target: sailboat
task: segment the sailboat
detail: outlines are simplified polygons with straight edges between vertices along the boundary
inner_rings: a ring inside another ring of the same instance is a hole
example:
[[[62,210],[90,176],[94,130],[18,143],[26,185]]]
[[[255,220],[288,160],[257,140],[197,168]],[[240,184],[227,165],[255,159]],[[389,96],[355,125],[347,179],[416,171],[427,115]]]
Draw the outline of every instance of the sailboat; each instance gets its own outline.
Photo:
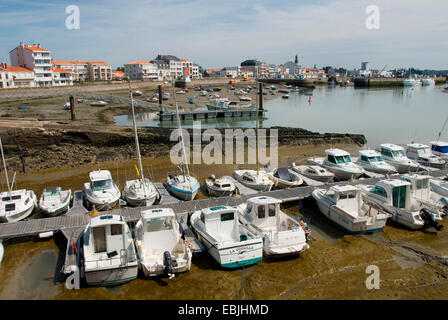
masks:
[[[148,179],[144,177],[144,172],[142,166],[141,156],[140,152],[134,108],[134,102],[131,88],[129,82],[129,87],[131,99],[131,103],[135,140],[136,150],[139,168],[136,167],[136,170],[138,179],[130,180],[126,181],[125,186],[123,192],[123,196],[127,203],[131,206],[137,207],[138,206],[151,206],[160,196],[154,184]]]
[[[174,85],[173,81],[173,95],[176,108],[176,113],[182,149],[182,158],[183,160],[179,167],[181,173],[173,175],[169,174],[166,181],[167,189],[172,195],[182,200],[187,201],[194,199],[200,187],[198,180],[194,176],[190,175],[188,164],[188,160],[186,155],[181,126],[178,107]]]
[[[35,193],[31,190],[22,189],[18,190],[13,190],[12,191],[15,179],[15,173],[11,186],[9,183],[5,159],[3,151],[2,143],[0,137],[0,147],[3,163],[7,185],[8,187],[8,191],[0,193],[0,222],[16,222],[24,219],[31,215],[34,210],[37,206],[37,202]]]
[[[266,171],[259,169],[258,156],[258,130],[259,102],[257,97],[256,118],[256,145],[257,145],[255,153],[256,156],[257,170],[243,169],[238,169],[233,172],[233,177],[239,182],[249,188],[259,191],[270,191],[274,183],[269,177]]]

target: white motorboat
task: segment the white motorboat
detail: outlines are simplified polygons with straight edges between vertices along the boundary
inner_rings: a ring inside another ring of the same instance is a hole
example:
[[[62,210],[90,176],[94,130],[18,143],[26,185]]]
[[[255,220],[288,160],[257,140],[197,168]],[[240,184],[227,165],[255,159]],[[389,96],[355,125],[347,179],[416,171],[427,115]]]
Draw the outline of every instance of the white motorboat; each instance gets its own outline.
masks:
[[[270,181],[268,174],[263,170],[258,170],[243,169],[239,170],[235,170],[233,173],[233,177],[239,182],[245,186],[258,191],[270,191],[274,183],[271,179]]]
[[[437,156],[444,158],[448,158],[448,144],[447,142],[439,141],[432,141],[431,143],[430,141],[432,153]]]
[[[103,101],[99,100],[101,101],[95,101],[90,103],[91,106],[103,106],[107,105],[107,102]]]
[[[430,179],[430,187],[432,191],[444,197],[448,197],[448,181],[444,180],[434,179]]]
[[[263,238],[263,251],[265,256],[270,257],[275,257],[293,255],[297,254],[309,248],[307,241],[307,232],[305,224],[302,221],[302,224],[281,211],[280,206],[282,201],[271,197],[263,196],[251,198],[245,203],[238,206],[240,222],[247,227],[252,232]]]
[[[249,104],[244,105],[240,105],[240,103],[236,101],[229,101],[228,98],[220,98],[216,99],[212,99],[207,105],[207,109],[210,110],[223,110],[242,109],[246,109],[251,108],[255,110],[254,106]]]
[[[205,184],[208,192],[210,196],[218,197],[229,196],[230,196],[237,192],[237,189],[233,182],[229,179],[225,178],[216,179],[215,175],[210,175],[209,179],[205,179]]]
[[[5,222],[10,223],[19,221],[29,217],[37,206],[37,202],[35,193],[31,190],[22,189],[18,190],[13,190],[15,179],[15,173],[12,182],[10,186],[9,177],[7,171],[6,163],[3,151],[2,143],[0,137],[0,147],[2,158],[5,175],[8,191],[0,193],[0,222]]]
[[[136,96],[141,96],[144,94],[140,91],[135,91],[134,94]]]
[[[138,272],[138,261],[132,236],[131,231],[129,227],[122,216],[116,215],[102,215],[93,217],[87,225],[81,238],[81,244],[82,250],[79,250],[81,271],[85,278],[88,285],[93,286],[104,286],[117,285],[135,279]]]
[[[144,177],[144,173],[142,165],[136,122],[135,118],[134,105],[134,101],[129,83],[130,96],[131,100],[131,106],[133,122],[135,141],[137,159],[138,165],[138,169],[136,166],[137,179],[126,181],[125,186],[123,192],[123,196],[128,204],[135,207],[140,206],[151,206],[160,196],[154,184],[148,179]]]
[[[336,185],[327,190],[318,188],[312,192],[312,196],[316,201],[320,211],[324,215],[339,227],[345,231],[352,234],[369,233],[375,232],[383,229],[390,215],[383,210],[380,210],[378,206],[366,203],[362,198],[361,189],[352,185]]]
[[[121,194],[119,189],[112,179],[110,171],[106,170],[91,171],[89,175],[90,178],[90,182],[84,184],[83,192],[87,207],[92,210],[94,206],[95,210],[109,210],[114,208],[117,204],[120,198]]]
[[[60,186],[55,188],[46,188],[44,189],[39,202],[39,207],[41,211],[50,216],[57,216],[65,213],[70,209],[70,205],[72,198],[72,193],[71,189],[63,190]]]
[[[420,165],[442,169],[446,168],[446,161],[440,157],[433,154],[431,150],[430,146],[418,143],[407,144],[407,149],[406,154],[409,159],[417,161]]]
[[[421,84],[420,80],[413,78],[408,78],[404,80],[403,81],[403,86],[414,86],[419,85]]]
[[[274,186],[277,188],[286,188],[297,187],[303,184],[304,182],[300,175],[295,172],[287,167],[282,167],[284,168],[277,168],[270,172],[267,172],[268,177],[274,182]]]
[[[435,80],[432,78],[423,78],[421,82],[423,86],[426,86],[435,85]]]
[[[331,172],[320,166],[314,165],[297,165],[293,162],[290,166],[290,169],[310,179],[326,183],[330,182],[334,179],[335,175],[335,174]]]
[[[240,99],[240,101],[250,101],[253,99],[247,96],[242,96],[238,99]]]
[[[411,191],[411,183],[400,179],[389,179],[387,180],[382,180],[373,185],[359,185],[363,192],[364,201],[377,205],[378,205],[387,212],[392,215],[391,219],[396,222],[410,229],[420,229],[427,225],[437,226],[438,217],[440,216],[437,212],[433,212],[425,208],[421,208],[421,203],[412,200]]]
[[[189,271],[191,266],[192,252],[188,246],[182,238],[179,224],[176,220],[176,216],[171,208],[162,208],[158,209],[147,210],[142,212],[142,217],[137,223],[135,227],[135,242],[139,259],[139,263],[146,277],[166,274],[171,278],[174,274]]]
[[[323,167],[334,173],[336,178],[340,180],[345,180],[356,179],[364,173],[364,169],[361,167],[353,163],[349,153],[343,150],[339,149],[326,149],[325,152],[327,156],[326,158],[311,158],[307,160],[307,163],[313,165],[318,165]]]
[[[388,143],[388,144],[380,144],[381,150],[381,154],[384,160],[391,165],[395,167],[395,168],[398,173],[417,172],[420,168],[417,162],[409,159],[405,154],[404,148],[400,146]]]
[[[256,263],[262,259],[263,251],[263,241],[261,237],[249,231],[247,227],[240,223],[238,219],[238,211],[236,208],[227,206],[215,206],[217,207],[206,208],[196,212],[191,215],[190,224],[199,241],[201,241],[210,255],[224,268],[236,268],[251,265]]]
[[[362,167],[367,171],[370,171],[375,173],[384,174],[394,174],[397,172],[395,167],[385,162],[381,155],[377,151],[373,150],[359,150],[359,158],[354,162],[358,165]]]

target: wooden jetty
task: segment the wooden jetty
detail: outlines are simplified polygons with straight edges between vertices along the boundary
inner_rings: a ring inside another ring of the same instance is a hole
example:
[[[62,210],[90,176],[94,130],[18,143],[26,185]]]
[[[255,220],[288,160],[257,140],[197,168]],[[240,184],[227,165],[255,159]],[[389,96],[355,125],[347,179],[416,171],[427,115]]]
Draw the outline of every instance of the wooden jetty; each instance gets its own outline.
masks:
[[[256,108],[252,109],[245,109],[209,110],[197,111],[179,112],[179,116],[181,120],[211,119],[220,118],[250,117],[256,116]],[[176,113],[167,113],[158,113],[159,121],[175,121],[177,116]],[[263,116],[266,110],[259,110],[259,115]]]

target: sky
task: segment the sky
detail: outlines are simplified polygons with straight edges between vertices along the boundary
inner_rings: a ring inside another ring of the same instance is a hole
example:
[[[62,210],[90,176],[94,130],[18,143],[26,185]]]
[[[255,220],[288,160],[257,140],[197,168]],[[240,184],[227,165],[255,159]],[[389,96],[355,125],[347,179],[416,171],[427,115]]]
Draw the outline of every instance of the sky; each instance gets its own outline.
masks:
[[[50,50],[55,60],[108,61],[114,68],[135,60],[147,61],[155,58],[157,54],[170,54],[191,60],[205,68],[213,68],[238,65],[244,60],[254,58],[272,64],[279,64],[292,60],[297,53],[300,65],[324,67],[329,65],[351,69],[360,67],[361,61],[369,61],[372,69],[411,67],[434,69],[448,69],[448,37],[447,0],[294,0],[263,0],[259,1],[245,0],[159,0],[155,1],[129,0],[83,0],[79,1],[49,0],[40,1],[26,0],[0,0],[0,61],[9,62],[9,52],[21,42],[28,44],[38,43],[44,48]],[[71,30],[66,29],[66,8],[70,5],[77,5],[80,11],[80,28]],[[366,29],[366,21],[371,14],[366,12],[367,5],[376,5],[379,10],[379,29]]]

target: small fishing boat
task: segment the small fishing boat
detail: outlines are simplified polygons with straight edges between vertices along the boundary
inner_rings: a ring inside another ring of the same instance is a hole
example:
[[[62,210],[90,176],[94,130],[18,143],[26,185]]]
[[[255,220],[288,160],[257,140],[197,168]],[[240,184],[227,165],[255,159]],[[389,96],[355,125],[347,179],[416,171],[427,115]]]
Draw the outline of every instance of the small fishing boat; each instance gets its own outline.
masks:
[[[355,163],[363,168],[367,171],[382,174],[394,174],[397,172],[395,167],[385,162],[381,155],[377,151],[373,150],[359,150],[359,158],[355,160]]]
[[[238,211],[236,208],[227,206],[214,206],[216,207],[207,208],[197,211],[191,215],[190,222],[191,227],[199,241],[203,243],[207,251],[222,268],[236,268],[251,265],[256,263],[262,259],[263,251],[263,241],[261,237],[249,231],[247,227],[242,224],[238,221]]]
[[[218,179],[212,174],[213,175],[210,175],[208,179],[205,179],[205,184],[208,192],[210,196],[219,197],[229,196],[233,195],[237,191],[236,187],[232,181],[226,178],[222,178]]]
[[[281,98],[285,99],[289,99],[289,95],[287,94],[281,96],[283,97]]]
[[[327,190],[320,188],[315,189],[312,193],[312,197],[316,200],[318,206],[321,213],[346,232],[353,234],[370,233],[384,229],[385,222],[391,216],[377,206],[367,203],[363,200],[360,188],[352,185],[336,185]]]
[[[273,170],[273,171],[267,173],[268,177],[274,182],[274,186],[278,188],[286,188],[297,187],[303,184],[303,179],[297,173],[290,169],[286,167],[281,167],[283,168],[278,168]]]
[[[437,156],[444,158],[448,158],[448,144],[447,142],[439,141],[432,141],[431,143],[430,141],[432,153]]]
[[[400,146],[387,143],[389,144],[381,144],[380,146],[381,150],[381,154],[384,160],[391,165],[395,167],[396,171],[399,173],[414,172],[419,171],[420,167],[417,162],[409,159],[405,154],[404,148]]]
[[[280,205],[282,201],[271,197],[263,196],[251,198],[245,203],[238,206],[240,222],[247,227],[250,231],[263,238],[263,252],[266,257],[278,257],[282,256],[295,255],[309,248],[307,241],[308,230],[303,222],[299,223],[280,210]]]
[[[72,198],[72,193],[71,189],[63,190],[60,186],[55,188],[46,188],[44,189],[39,202],[39,207],[41,211],[48,215],[54,217],[66,213],[70,209],[70,205]]]
[[[374,205],[378,205],[385,211],[392,215],[391,219],[397,223],[413,230],[422,228],[426,226],[438,227],[438,222],[441,218],[439,212],[430,210],[426,208],[422,208],[421,202],[416,201],[412,199],[411,190],[411,183],[400,179],[389,179],[385,180],[381,180],[374,185],[357,185],[363,192],[363,200]]]
[[[270,181],[268,174],[262,170],[250,170],[242,169],[240,170],[235,170],[233,173],[233,177],[239,182],[245,186],[258,191],[270,191],[274,183],[271,179]]]
[[[121,195],[120,191],[117,186],[113,181],[109,170],[99,170],[97,171],[93,171],[89,173],[90,181],[84,184],[83,193],[88,208],[91,209],[95,208],[97,210],[109,210],[114,208],[117,204],[119,200]]]
[[[321,166],[334,173],[336,178],[340,180],[345,180],[356,179],[364,173],[364,169],[361,167],[353,163],[349,153],[343,150],[339,149],[326,149],[325,152],[327,156],[326,158],[322,158],[318,157],[314,158],[309,158],[307,161],[308,164]]]
[[[334,179],[335,175],[331,172],[322,167],[315,165],[297,165],[293,162],[290,166],[290,169],[310,179],[326,183],[331,181]]]
[[[142,217],[137,223],[135,227],[135,242],[140,266],[146,277],[166,274],[171,278],[177,273],[185,272],[190,270],[191,264],[192,253],[190,249],[182,238],[181,228],[171,207],[142,211]]]
[[[407,144],[406,156],[410,159],[415,161],[424,166],[432,167],[440,169],[444,169],[446,166],[446,161],[440,157],[433,154],[431,150],[430,146],[418,143]]]
[[[90,103],[91,106],[103,106],[107,105],[107,102],[103,101],[99,100],[101,101],[95,101]]]
[[[84,274],[87,284],[91,286],[106,286],[122,284],[136,278],[138,271],[138,261],[132,236],[131,231],[129,227],[122,216],[116,215],[103,215],[91,218],[82,235],[80,246],[83,250],[79,250],[81,274]]]
[[[141,96],[144,94],[140,91],[135,91],[133,94],[133,95],[137,96]]]

